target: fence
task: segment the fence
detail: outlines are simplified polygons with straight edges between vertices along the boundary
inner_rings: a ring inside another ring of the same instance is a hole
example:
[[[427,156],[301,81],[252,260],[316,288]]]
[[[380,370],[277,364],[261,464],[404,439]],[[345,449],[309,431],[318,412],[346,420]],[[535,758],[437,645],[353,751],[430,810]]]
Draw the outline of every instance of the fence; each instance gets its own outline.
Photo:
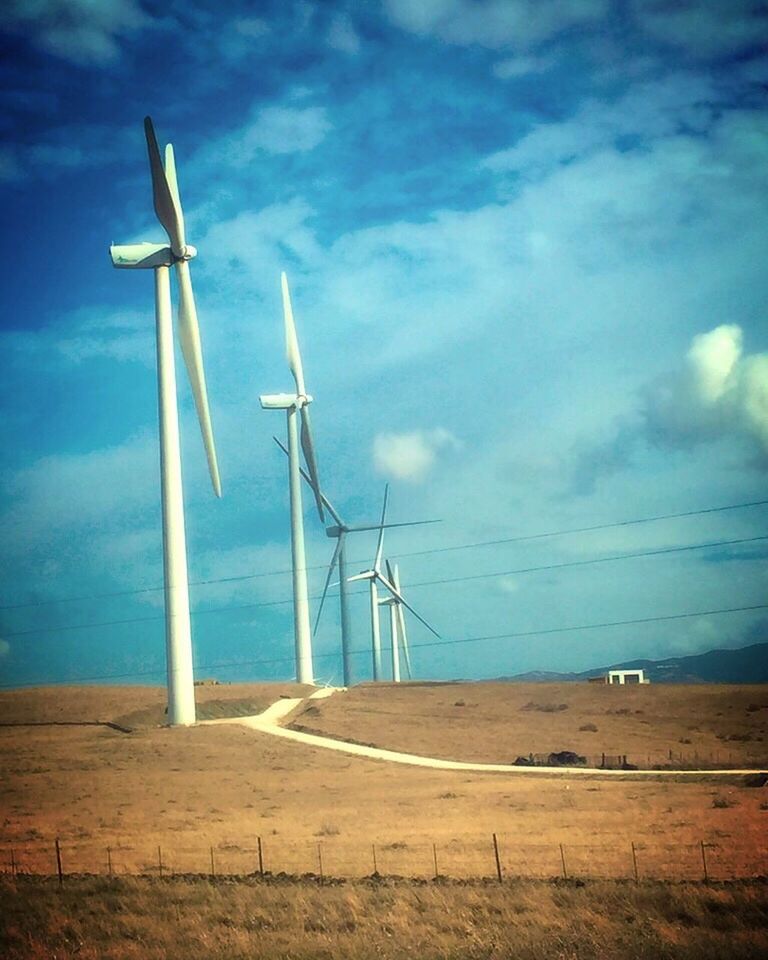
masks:
[[[665,753],[645,754],[611,754],[607,753],[580,755],[572,751],[564,751],[552,753],[533,753],[517,756],[511,763],[517,766],[545,766],[582,767],[598,770],[653,770],[666,771],[747,769],[768,769],[764,756],[759,760],[726,751],[710,753],[686,752],[669,749]]]
[[[16,875],[58,875],[61,883],[70,875],[147,875],[161,878],[175,875],[242,876],[294,876],[353,879],[374,876],[394,876],[426,880],[435,878],[478,879],[539,878],[643,880],[730,880],[768,876],[768,849],[705,841],[663,845],[617,837],[613,843],[521,843],[513,836],[494,835],[452,840],[361,844],[332,839],[294,841],[256,836],[250,844],[225,843],[196,847],[143,846],[120,842],[99,848],[90,843],[58,840],[0,846],[0,871]]]

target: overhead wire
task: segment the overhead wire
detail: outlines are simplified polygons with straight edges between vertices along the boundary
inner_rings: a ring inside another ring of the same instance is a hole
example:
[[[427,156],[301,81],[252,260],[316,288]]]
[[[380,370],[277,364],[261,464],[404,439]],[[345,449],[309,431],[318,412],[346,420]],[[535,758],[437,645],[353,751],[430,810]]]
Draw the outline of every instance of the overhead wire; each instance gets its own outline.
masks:
[[[758,542],[768,540],[768,533],[757,537],[715,541],[595,558],[589,558],[544,565],[456,577],[409,583],[409,589],[427,586],[472,581],[532,572],[539,572],[625,560],[679,553],[702,549]],[[91,628],[126,625],[165,620],[164,613],[150,616],[49,627],[40,627],[22,631],[4,632],[4,638],[9,639],[38,634],[54,633]],[[191,611],[190,617],[292,604],[292,598],[269,601],[257,601],[245,604],[230,604],[225,606]],[[320,600],[320,595],[313,595],[310,600]]]
[[[660,622],[667,622],[706,616],[758,611],[768,609],[768,603],[679,613],[566,626],[454,639],[433,640],[410,644],[411,649],[450,646],[506,639],[520,639],[532,637]],[[54,681],[40,680],[9,684],[0,684],[0,689],[12,689],[48,685],[62,685],[165,675],[165,666],[155,669],[113,674],[104,674],[65,678]],[[230,661],[217,661],[195,665],[195,671],[237,668],[248,666],[263,666],[294,662],[293,654],[280,657]],[[340,657],[340,651],[324,652],[315,652],[312,659],[327,659]],[[350,651],[352,655],[370,655],[370,647]]]
[[[648,517],[617,521],[583,527],[557,530],[484,541],[480,541],[391,554],[392,558],[398,559],[515,543],[642,524],[768,505],[768,499],[745,502],[676,513],[662,514]],[[5,611],[72,602],[82,602],[115,598],[163,591],[163,584],[156,586],[150,586],[125,590],[46,599],[14,604],[0,605],[0,611]],[[189,581],[189,586],[204,586],[245,581],[269,577],[291,575],[292,569],[277,570]],[[307,566],[308,571],[328,568],[326,563]],[[347,562],[351,564],[364,563],[367,558]]]

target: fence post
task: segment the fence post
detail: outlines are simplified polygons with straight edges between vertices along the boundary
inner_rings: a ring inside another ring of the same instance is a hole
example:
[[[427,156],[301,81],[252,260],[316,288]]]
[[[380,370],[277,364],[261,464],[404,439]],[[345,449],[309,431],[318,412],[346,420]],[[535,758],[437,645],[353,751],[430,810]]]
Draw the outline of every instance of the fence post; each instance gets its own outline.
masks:
[[[706,855],[705,848],[705,844],[703,840],[700,840],[700,846],[701,854],[703,870],[703,878],[705,883],[709,881],[708,872]]]
[[[113,875],[113,867],[111,855],[111,848],[107,846],[107,856],[108,870],[108,874],[111,878]]]
[[[439,876],[438,862],[437,857],[436,848],[436,844],[434,843],[432,844],[433,852],[434,874],[434,879],[437,880]]]
[[[639,878],[637,861],[636,852],[634,841],[632,841],[631,844],[633,867],[634,880],[636,884],[639,882]]]
[[[214,849],[212,845],[210,847],[210,869],[211,877],[215,878],[216,874],[215,872],[215,868]]]
[[[257,837],[258,846],[258,850],[259,872],[261,877],[265,876],[264,875],[264,870],[263,853],[262,840],[261,836]]]
[[[13,876],[16,876],[17,870],[15,858],[15,854],[13,848],[12,848],[10,852],[11,858],[11,872]]]
[[[60,842],[58,838],[55,839],[55,845],[57,864],[58,877],[59,885],[62,886],[63,884],[63,874],[61,854],[60,846]]]
[[[157,848],[159,871],[159,876],[161,880],[163,877],[163,865],[162,854],[160,844]]]
[[[318,842],[317,846],[318,856],[319,872],[321,885],[324,881],[323,861],[322,856],[322,843]]]
[[[498,840],[495,831],[492,835],[496,867],[497,876],[499,883],[503,882],[503,877],[499,851]]]
[[[565,856],[564,851],[564,847],[562,843],[559,844],[561,857],[563,878],[568,880],[568,875],[567,873]]]
[[[377,863],[375,842],[372,846],[373,865],[374,869],[374,875],[378,875]]]

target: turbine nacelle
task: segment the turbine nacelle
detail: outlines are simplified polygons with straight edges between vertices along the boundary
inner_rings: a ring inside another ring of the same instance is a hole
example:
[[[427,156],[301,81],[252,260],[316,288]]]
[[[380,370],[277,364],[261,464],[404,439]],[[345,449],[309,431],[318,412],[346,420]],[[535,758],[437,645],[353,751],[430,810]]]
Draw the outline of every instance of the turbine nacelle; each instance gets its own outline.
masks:
[[[310,395],[302,395],[281,393],[272,395],[261,395],[259,398],[260,404],[263,409],[289,409],[294,408],[299,409],[311,403],[313,399]]]
[[[176,257],[168,244],[161,244],[146,242],[140,242],[133,244],[110,245],[110,256],[114,267],[124,269],[153,269],[159,266],[170,266],[181,260],[189,261],[197,255],[196,247],[186,244],[183,257]]]

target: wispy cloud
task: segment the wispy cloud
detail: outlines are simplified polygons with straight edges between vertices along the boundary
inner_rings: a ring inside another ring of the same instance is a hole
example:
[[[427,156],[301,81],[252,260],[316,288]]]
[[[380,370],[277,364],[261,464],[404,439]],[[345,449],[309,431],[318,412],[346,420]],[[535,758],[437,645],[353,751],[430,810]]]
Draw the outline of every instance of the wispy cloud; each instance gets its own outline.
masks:
[[[328,31],[327,42],[332,48],[351,55],[359,53],[361,45],[360,39],[349,17],[339,14],[332,21]]]
[[[96,4],[89,0],[37,0],[33,3],[23,0],[9,0],[0,9],[0,25],[7,30],[27,36],[40,48],[60,58],[84,65],[106,63],[116,59],[120,51],[120,37],[147,26],[152,22],[137,0],[100,0]]]
[[[509,47],[526,49],[574,26],[595,22],[607,12],[607,0],[552,0],[546,4],[531,0],[435,0],[423,0],[417,4],[410,0],[385,0],[385,9],[394,23],[404,29],[417,34],[436,36],[446,42],[459,45],[476,44],[494,49]]]
[[[726,3],[710,3],[699,0],[676,0],[675,4],[664,0],[632,0],[631,8],[640,27],[655,39],[682,49],[697,57],[719,57],[757,49],[764,44],[768,29],[768,12],[762,0],[730,0]]]
[[[458,447],[457,439],[448,431],[443,428],[436,428],[431,430],[419,430],[402,433],[380,433],[374,438],[373,449],[374,464],[377,471],[383,475],[399,480],[415,483],[423,482],[435,464],[436,458],[441,451]]]

